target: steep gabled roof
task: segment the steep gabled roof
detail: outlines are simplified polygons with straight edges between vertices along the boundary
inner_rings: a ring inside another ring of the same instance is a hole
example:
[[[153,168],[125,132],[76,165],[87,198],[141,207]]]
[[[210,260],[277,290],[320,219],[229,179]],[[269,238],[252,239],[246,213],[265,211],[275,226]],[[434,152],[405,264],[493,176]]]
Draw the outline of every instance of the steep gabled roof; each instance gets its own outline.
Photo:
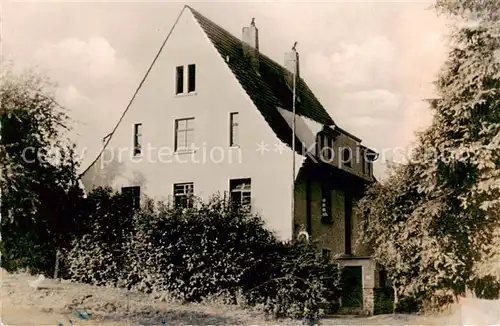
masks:
[[[178,16],[174,24],[155,57],[113,130],[106,138],[105,143],[97,157],[80,175],[84,174],[97,162],[108,145],[113,135],[132,104],[135,98],[156,62],[184,10],[189,9],[194,17],[237,79],[243,88],[279,139],[292,148],[292,129],[278,109],[278,107],[292,112],[293,92],[285,81],[287,70],[282,66],[263,54],[258,52],[259,68],[258,74],[244,54],[244,45],[242,41],[192,8],[186,5]],[[334,122],[322,105],[309,88],[302,78],[298,78],[296,88],[296,113],[327,126],[335,126]],[[306,151],[303,147],[300,139],[296,135],[295,144],[297,153],[305,155]]]
[[[286,82],[286,76],[287,70],[282,66],[258,51],[258,72],[244,54],[244,43],[239,39],[192,8],[187,6],[221,56],[262,115],[280,140],[292,148],[292,130],[278,110],[279,107],[292,112],[293,92]],[[298,78],[296,90],[297,99],[296,104],[296,113],[300,115],[325,125],[331,126],[335,125],[332,119],[302,78]],[[296,149],[298,153],[304,154],[300,139],[296,138]]]

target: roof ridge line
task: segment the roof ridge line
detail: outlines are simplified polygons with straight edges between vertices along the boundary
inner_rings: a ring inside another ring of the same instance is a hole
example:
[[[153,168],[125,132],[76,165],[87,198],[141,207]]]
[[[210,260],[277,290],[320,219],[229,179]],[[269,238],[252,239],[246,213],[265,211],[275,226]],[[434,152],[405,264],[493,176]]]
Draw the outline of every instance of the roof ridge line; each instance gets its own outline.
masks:
[[[225,28],[216,23],[195,9],[189,6],[187,6],[192,12],[198,22],[199,22],[197,15],[203,19],[203,20],[207,21],[222,31],[227,34],[241,45],[244,45],[245,43],[242,39],[229,31]],[[337,125],[334,120],[328,112],[323,106],[319,100],[314,93],[307,84],[304,78],[298,75],[298,80],[300,85],[310,93],[309,96],[312,96],[322,108],[325,112],[328,117],[329,123],[325,125]],[[264,60],[266,60],[283,70],[283,72],[290,72],[286,67],[259,50],[258,51],[258,56]],[[202,28],[207,35],[207,32],[202,25]],[[297,113],[299,115],[303,114]]]
[[[214,22],[210,19],[195,9],[189,6],[190,5],[185,5],[185,7],[186,7],[193,11],[202,16],[206,19],[211,21],[211,22],[219,27],[239,41],[242,44],[246,43],[243,40],[232,33],[218,24]],[[287,69],[284,65],[279,63],[264,53],[262,51],[258,50],[258,54],[266,59],[270,60],[270,61],[284,69]],[[299,76],[297,76],[298,78],[303,80],[303,78]]]

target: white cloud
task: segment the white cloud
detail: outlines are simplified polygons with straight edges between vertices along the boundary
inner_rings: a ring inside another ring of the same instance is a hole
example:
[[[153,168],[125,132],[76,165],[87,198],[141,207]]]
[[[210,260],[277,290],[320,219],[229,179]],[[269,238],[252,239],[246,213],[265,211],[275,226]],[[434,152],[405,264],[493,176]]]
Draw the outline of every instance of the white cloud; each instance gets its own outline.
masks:
[[[432,83],[446,57],[446,34],[448,30],[446,20],[437,17],[435,13],[426,9],[427,5],[415,6],[404,6],[385,17],[377,16],[386,29],[371,33],[365,32],[365,38],[353,39],[351,43],[342,42],[335,50],[328,52],[323,49],[309,55],[303,63],[305,72],[311,76],[311,82],[323,103],[327,107],[335,122],[361,138],[365,144],[379,149],[400,148],[410,145],[415,139],[414,132],[422,130],[429,125],[432,115],[427,103],[421,100],[434,95],[434,87]]]
[[[88,102],[89,100],[87,97],[79,92],[74,85],[70,84],[70,85],[60,87],[57,89],[56,96],[60,101],[62,105],[66,106],[70,106],[84,102]]]
[[[57,99],[68,111],[73,123],[73,134],[79,150],[87,149],[84,159],[85,164],[96,155],[101,145],[101,138],[111,130],[125,107],[125,103],[131,97],[136,80],[133,67],[126,59],[120,56],[107,40],[101,37],[93,37],[86,40],[72,37],[64,39],[55,43],[42,45],[33,55],[33,61],[52,79],[58,83],[56,94]]]
[[[399,27],[394,30],[393,35],[394,40],[399,44],[401,55],[392,68],[399,71],[397,84],[399,89],[408,94],[422,97],[432,96],[434,89],[432,83],[446,57],[447,44],[446,43],[446,36],[449,31],[447,25],[448,21],[442,18],[438,18],[435,13],[429,10],[404,10],[399,13],[395,20],[395,24]]]
[[[305,68],[322,79],[328,80],[334,84],[336,88],[344,89],[369,87],[378,84],[380,87],[380,82],[384,83],[392,73],[390,67],[394,61],[396,56],[396,48],[386,36],[375,36],[361,43],[348,44],[344,43],[340,44],[340,50],[330,54],[326,54],[322,52],[315,53],[306,58]]]
[[[360,116],[352,117],[348,119],[346,119],[346,125],[352,127],[360,128],[371,127],[375,127],[379,128],[388,125],[388,120],[386,119],[377,118],[364,115],[366,116]],[[371,141],[368,138],[369,142]]]
[[[425,8],[431,4],[412,1],[386,2],[341,2],[307,3],[281,2],[222,3],[218,4],[198,2],[195,7],[209,18],[239,36],[243,25],[255,17],[260,31],[262,51],[279,62],[283,62],[283,54],[297,40],[301,59],[301,73],[338,124],[363,139],[366,144],[374,147],[403,146],[409,142],[415,128],[426,124],[428,113],[420,99],[432,96],[432,81],[445,57],[443,35],[447,31],[444,21]],[[88,141],[97,141],[113,127],[142,76],[135,75],[134,67],[140,67],[139,74],[150,63],[151,57],[172,25],[182,5],[163,2],[120,5],[116,4],[67,3],[54,5],[19,3],[8,5],[9,13],[5,18],[5,50],[26,65],[33,63],[48,71],[51,78],[60,83],[59,98],[85,124]],[[26,13],[30,24],[24,24]],[[232,16],[224,15],[230,9]],[[66,15],[59,15],[62,9]]]
[[[415,140],[414,134],[424,129],[429,126],[432,120],[432,113],[430,109],[428,104],[424,101],[416,101],[418,100],[412,102],[407,105],[404,112],[404,116],[401,122],[400,136],[401,142],[405,144],[409,144]]]
[[[363,91],[346,93],[339,96],[335,107],[331,113],[337,124],[361,138],[366,145],[378,147],[386,146],[388,142],[387,135],[388,131],[397,129],[397,120],[401,115],[401,110],[403,103],[402,98],[386,89],[374,89]]]
[[[401,99],[397,95],[386,89],[374,89],[370,90],[366,90],[348,93],[343,96],[341,100],[348,102],[350,106],[358,107],[363,114],[392,112],[397,109],[401,104]],[[360,107],[360,105],[368,105],[365,107]]]
[[[47,44],[38,49],[33,56],[34,63],[38,65],[48,72],[50,76],[62,84],[73,84],[78,89],[85,93],[98,91],[108,87],[117,86],[132,79],[133,77],[133,68],[125,59],[118,56],[116,52],[107,40],[101,37],[93,37],[87,41],[76,38],[68,38],[54,44]]]

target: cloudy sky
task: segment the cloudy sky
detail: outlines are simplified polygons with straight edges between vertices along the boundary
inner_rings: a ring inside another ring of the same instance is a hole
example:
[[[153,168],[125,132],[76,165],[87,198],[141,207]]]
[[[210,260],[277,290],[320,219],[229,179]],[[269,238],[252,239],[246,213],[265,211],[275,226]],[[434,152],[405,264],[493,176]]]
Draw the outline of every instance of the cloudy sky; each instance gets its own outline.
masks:
[[[382,152],[410,145],[414,132],[428,125],[430,114],[423,99],[433,95],[432,82],[446,55],[447,22],[427,8],[433,3],[421,1],[344,1],[321,2],[288,2],[284,1],[260,2],[139,2],[4,2],[2,10],[2,57],[13,59],[17,67],[37,67],[59,84],[57,95],[61,104],[69,109],[71,117],[77,122],[78,142],[88,147],[84,162],[91,160],[97,153],[101,138],[111,131],[163,41],[184,4],[188,4],[235,35],[240,36],[242,26],[248,25],[252,17],[256,17],[261,51],[281,63],[284,54],[297,40],[301,61],[301,74],[339,126],[360,137],[365,144]],[[378,165],[375,170],[378,176],[383,175],[384,165]]]

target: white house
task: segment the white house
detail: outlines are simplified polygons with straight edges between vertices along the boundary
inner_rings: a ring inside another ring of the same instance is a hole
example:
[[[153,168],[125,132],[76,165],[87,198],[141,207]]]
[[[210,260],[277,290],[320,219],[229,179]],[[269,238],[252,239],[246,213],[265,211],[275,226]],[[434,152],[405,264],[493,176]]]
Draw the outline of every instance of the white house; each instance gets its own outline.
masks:
[[[356,307],[368,313],[373,312],[373,289],[378,283],[377,267],[366,249],[355,247],[357,220],[350,209],[361,195],[366,184],[374,181],[371,162],[377,155],[360,144],[361,140],[338,127],[300,76],[298,54],[293,49],[285,54],[284,67],[260,53],[258,29],[253,22],[242,30],[242,39],[237,38],[190,7],[184,6],[146,76],[114,129],[105,140],[102,152],[81,176],[87,190],[99,186],[109,186],[131,192],[138,201],[142,194],[161,200],[172,200],[178,205],[189,205],[190,193],[205,199],[216,193],[226,193],[262,216],[267,226],[283,239],[291,239],[301,231],[306,231],[323,246],[324,255],[337,257],[343,265],[351,266],[358,279],[357,291],[364,297]],[[296,71],[296,124],[295,151],[292,156],[293,99],[294,77]],[[292,192],[296,198],[292,215]]]

